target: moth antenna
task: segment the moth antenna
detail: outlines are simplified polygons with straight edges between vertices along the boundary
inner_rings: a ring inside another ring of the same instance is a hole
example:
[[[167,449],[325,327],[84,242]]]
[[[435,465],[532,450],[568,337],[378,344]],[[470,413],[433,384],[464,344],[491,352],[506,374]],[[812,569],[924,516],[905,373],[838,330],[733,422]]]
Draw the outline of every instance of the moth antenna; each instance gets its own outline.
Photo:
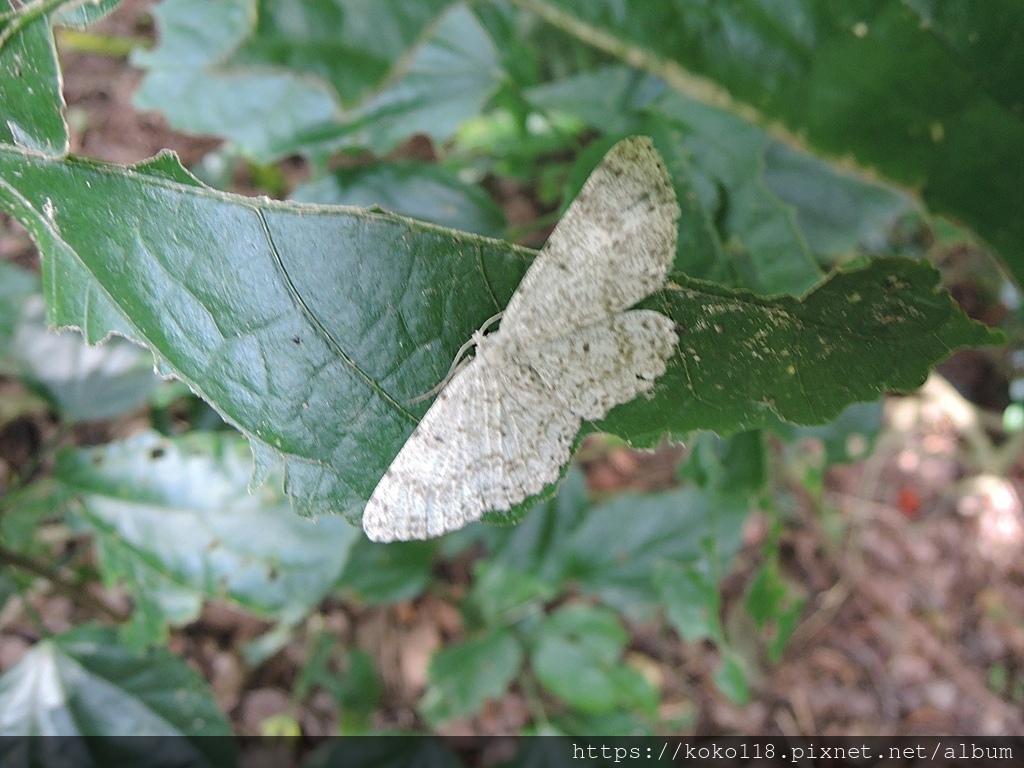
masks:
[[[438,394],[464,366],[468,361],[464,358],[469,349],[476,346],[488,328],[501,318],[503,312],[498,312],[486,321],[459,349],[445,377],[436,385],[426,392],[409,400],[410,405],[417,404]]]

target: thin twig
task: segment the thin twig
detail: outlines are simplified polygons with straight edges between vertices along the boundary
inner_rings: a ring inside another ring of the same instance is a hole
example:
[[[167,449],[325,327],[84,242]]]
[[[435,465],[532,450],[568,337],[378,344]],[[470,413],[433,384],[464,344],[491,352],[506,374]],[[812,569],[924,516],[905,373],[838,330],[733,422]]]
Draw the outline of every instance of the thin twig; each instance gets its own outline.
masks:
[[[63,50],[96,54],[112,58],[126,59],[136,50],[147,50],[153,47],[151,43],[147,38],[133,36],[107,35],[68,28],[64,28],[59,31],[57,38]]]
[[[6,548],[0,545],[0,562],[30,573],[46,580],[52,584],[55,591],[60,593],[119,622],[124,622],[130,617],[130,613],[124,612],[110,606],[89,592],[86,588],[63,575],[45,563]]]

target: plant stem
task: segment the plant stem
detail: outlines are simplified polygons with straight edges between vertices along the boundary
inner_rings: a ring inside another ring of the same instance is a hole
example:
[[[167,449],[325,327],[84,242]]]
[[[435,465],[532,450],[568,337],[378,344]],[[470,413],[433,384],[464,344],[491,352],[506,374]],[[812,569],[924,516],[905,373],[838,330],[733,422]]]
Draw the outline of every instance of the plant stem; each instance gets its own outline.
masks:
[[[551,726],[539,691],[539,687],[530,669],[525,669],[516,677],[526,701],[527,705],[535,724],[546,728]]]
[[[61,574],[46,563],[8,549],[0,544],[0,563],[14,567],[45,579],[53,585],[54,590],[74,600],[119,622],[124,622],[129,618],[130,614],[111,607],[88,591],[83,586]]]
[[[93,53],[112,58],[127,58],[135,49],[147,49],[151,47],[151,42],[147,38],[118,35],[107,35],[66,28],[58,31],[57,36],[61,47],[67,51]]]

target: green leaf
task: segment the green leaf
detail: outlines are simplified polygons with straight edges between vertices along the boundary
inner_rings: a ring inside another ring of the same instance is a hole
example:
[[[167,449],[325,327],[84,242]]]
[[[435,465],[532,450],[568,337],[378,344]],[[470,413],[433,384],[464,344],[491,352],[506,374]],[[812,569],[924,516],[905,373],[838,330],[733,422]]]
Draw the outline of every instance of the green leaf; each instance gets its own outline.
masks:
[[[767,641],[767,652],[769,661],[776,664],[781,660],[786,646],[793,633],[799,624],[806,602],[803,598],[793,599],[789,605],[785,605],[779,610],[775,619],[775,630],[773,636]]]
[[[54,333],[47,328],[43,296],[36,294],[23,303],[21,315],[14,330],[6,361],[0,361],[0,369],[18,376],[28,384],[43,391],[68,421],[102,420],[135,410],[148,401],[160,382],[153,370],[153,357],[148,351],[121,338],[114,337],[97,346],[88,346],[79,333],[71,332]]]
[[[566,578],[570,561],[566,556],[570,549],[571,537],[591,511],[585,476],[577,466],[570,466],[565,479],[553,498],[538,503],[513,527],[501,527],[478,523],[472,525],[448,538],[468,545],[478,540],[483,540],[493,564],[505,566],[508,570],[528,573],[557,589]]]
[[[485,626],[493,628],[512,623],[526,616],[539,614],[544,602],[556,596],[553,587],[538,577],[495,562],[481,562],[477,567],[469,598],[481,617]]]
[[[664,560],[694,560],[704,555],[703,540],[714,540],[724,569],[741,544],[741,528],[748,514],[747,502],[741,496],[728,497],[691,488],[644,495],[625,494],[591,508],[586,501],[582,472],[573,468],[556,499],[540,504],[514,529],[500,529],[494,533],[492,562],[537,576],[556,588],[570,582],[583,593],[595,595],[607,604],[639,619],[651,613],[660,598],[651,581],[657,564]]]
[[[314,687],[321,687],[332,695],[340,710],[341,732],[346,734],[357,730],[365,730],[368,719],[378,704],[381,691],[381,683],[370,656],[360,649],[349,649],[346,655],[343,674],[339,676],[330,666],[330,660],[338,644],[338,638],[327,631],[316,634],[307,660],[297,675],[292,691],[293,698],[298,701],[305,699]]]
[[[83,327],[89,339],[102,338],[111,328],[146,343],[174,373],[246,434],[253,446],[259,481],[284,461],[287,490],[303,513],[343,512],[354,518],[428,406],[409,402],[441,382],[460,346],[507,302],[523,274],[530,252],[510,244],[449,231],[383,213],[310,207],[228,195],[201,188],[182,171],[171,174],[168,160],[128,169],[75,159],[58,163],[0,149],[0,203],[26,225],[43,252],[44,284],[53,323]],[[654,445],[667,431],[678,435],[701,427],[724,434],[760,426],[776,416],[796,423],[819,423],[833,417],[852,401],[876,398],[885,389],[911,389],[924,380],[931,365],[958,346],[988,343],[1001,337],[968,320],[937,285],[938,274],[928,265],[885,257],[831,276],[803,298],[766,298],[674,275],[665,291],[642,303],[671,315],[681,328],[679,350],[652,395],[617,407],[597,427],[643,445]],[[107,226],[111,204],[117,206],[119,226]]]
[[[337,169],[329,175],[299,186],[291,197],[300,202],[375,207],[442,226],[489,236],[498,236],[504,231],[505,223],[502,211],[479,187],[462,182],[456,173],[440,166],[417,163],[379,163],[356,168]]]
[[[51,26],[50,8],[43,4],[30,4],[14,12],[10,0],[0,0],[0,74],[0,134],[0,144],[16,145],[51,157],[62,157],[70,148],[67,127],[64,120],[59,67]]]
[[[96,758],[100,764],[129,764],[131,760],[146,764],[158,749],[169,750],[176,760],[156,764],[217,767],[236,764],[233,739],[200,737],[231,736],[230,725],[218,709],[206,684],[186,663],[162,649],[139,654],[121,645],[112,628],[80,627],[62,635],[37,643],[18,663],[0,678],[0,734],[7,736],[90,736],[89,749],[96,749],[111,761]],[[46,750],[47,743],[32,740],[28,749]],[[68,742],[68,750],[86,750],[85,743]],[[42,751],[31,764],[56,765],[43,759]],[[172,739],[112,738],[125,737],[168,737]]]
[[[52,558],[52,542],[48,542],[45,537],[39,535],[39,525],[48,522],[63,522],[67,507],[67,497],[56,484],[44,481],[36,481],[11,490],[4,495],[0,509],[0,538],[5,548],[27,555],[40,555],[47,559]]]
[[[285,70],[237,68],[221,69],[222,61],[250,35],[255,17],[252,0],[225,0],[213,4],[197,0],[165,0],[152,8],[160,33],[160,43],[150,51],[136,50],[131,62],[146,72],[133,101],[137,108],[160,110],[173,128],[187,132],[225,137],[243,153],[258,162],[268,163],[299,149],[307,137],[338,126],[340,115],[333,91],[326,83]]]
[[[156,640],[164,623],[182,624],[195,618],[204,599],[231,599],[253,612],[288,623],[297,621],[330,590],[346,561],[348,548],[359,532],[341,519],[306,520],[291,514],[281,493],[267,486],[258,496],[247,492],[252,459],[243,441],[225,433],[195,433],[171,440],[146,432],[126,441],[91,449],[61,451],[54,475],[67,491],[80,497],[82,521],[96,536],[105,580],[125,583],[138,600],[135,639],[140,642]]]
[[[503,88],[493,99],[494,105],[485,114],[465,122],[454,137],[451,156],[472,162],[476,168],[497,177],[535,186],[538,201],[546,205],[557,203],[564,187],[566,163],[552,158],[559,158],[577,149],[574,138],[586,127],[570,116],[555,116],[532,121],[530,131],[525,133],[522,121],[515,112],[500,103],[506,92]]]
[[[721,642],[725,641],[719,618],[720,602],[717,582],[708,571],[708,561],[687,563],[665,562],[658,564],[654,577],[670,623],[685,641],[692,642],[706,638]]]
[[[799,152],[778,141],[772,141],[767,147],[764,158],[764,183],[773,194],[794,210],[796,223],[818,261],[823,264],[846,259],[857,253],[876,253],[885,249],[889,228],[903,216],[917,212],[918,206],[909,195],[892,187],[866,181],[849,173],[841,172],[833,166],[805,153]]]
[[[307,658],[296,674],[292,689],[292,696],[294,700],[301,701],[308,697],[314,687],[321,687],[330,690],[331,685],[337,680],[329,665],[332,654],[338,642],[338,638],[334,635],[327,631],[320,630],[306,640]]]
[[[534,109],[548,114],[571,113],[591,127],[598,127],[602,133],[609,135],[627,134],[634,129],[637,120],[647,115],[647,108],[665,93],[665,85],[658,80],[624,66],[606,65],[590,70],[580,71],[565,77],[527,89],[523,96]]]
[[[631,614],[642,615],[646,604],[650,605],[654,599],[650,578],[655,564],[663,560],[684,560],[699,554],[703,537],[712,538],[723,560],[728,560],[740,548],[742,524],[749,514],[745,500],[706,493],[689,488],[644,496],[625,494],[593,510],[573,537],[572,548],[567,554],[572,566],[568,575],[585,591],[594,593],[605,603]]]
[[[763,564],[748,588],[745,603],[746,612],[752,617],[759,628],[763,628],[767,622],[771,620],[782,603],[786,595],[785,587],[776,568],[772,567],[768,564]]]
[[[362,536],[355,541],[344,569],[336,586],[353,590],[361,599],[369,604],[380,604],[411,600],[426,590],[431,578],[437,547],[436,542],[398,542],[388,545],[375,543]]]
[[[712,281],[730,284],[739,280],[723,246],[719,241],[719,233],[712,215],[713,211],[705,203],[711,199],[691,159],[691,153],[685,144],[685,134],[680,132],[673,123],[660,117],[657,113],[648,113],[644,120],[644,130],[650,134],[670,171],[681,212],[674,269],[680,272]]]
[[[574,113],[598,130],[607,131],[613,136],[630,133],[650,134],[669,167],[683,208],[684,235],[678,244],[676,268],[694,276],[719,281],[729,281],[763,294],[801,294],[820,279],[821,273],[791,215],[790,209],[770,191],[764,182],[764,154],[771,141],[769,134],[732,114],[665,90],[656,80],[640,78],[624,67],[608,67],[528,90],[527,98],[538,108]],[[726,247],[724,255],[708,232],[712,224]]]
[[[771,142],[766,132],[725,111],[714,109],[678,94],[668,93],[658,103],[658,112],[669,134],[692,161],[694,188],[705,190],[700,199],[712,215],[735,284],[764,295],[781,294],[799,295],[811,289],[820,279],[822,274],[788,206],[767,187],[764,177],[765,153]]]
[[[929,208],[965,222],[1000,251],[1019,282],[1024,281],[1024,161],[1021,79],[1015,75],[1024,65],[1024,41],[1017,32],[1024,24],[1024,6],[1015,0],[995,0],[967,10],[959,4],[922,0],[901,3],[863,2],[823,4],[810,0],[783,3],[761,0],[733,3],[655,3],[623,13],[619,0],[540,0],[529,5],[550,23],[593,42],[620,59],[642,59],[647,66],[660,71],[681,90],[697,91],[706,101],[728,102],[726,94],[695,85],[689,74],[701,75],[719,83],[731,96],[758,109],[766,118],[783,122],[810,144],[827,154],[851,156],[897,182],[918,189]]]
[[[538,679],[547,689],[571,706],[584,712],[596,714],[610,713],[617,710],[654,712],[657,702],[657,694],[639,672],[622,664],[620,657],[628,637],[614,613],[607,609],[571,604],[551,614],[539,628],[530,659]]]
[[[112,321],[128,336],[143,339],[171,369],[252,439],[261,479],[284,457],[287,487],[300,509],[312,513],[340,511],[357,517],[371,491],[428,405],[408,403],[442,380],[457,349],[483,321],[504,306],[523,273],[528,252],[513,245],[453,233],[386,214],[253,201],[174,181],[146,166],[133,170],[82,161],[48,165],[24,156],[0,154],[0,177],[23,180],[24,197],[0,186],[0,198],[25,220],[44,253],[44,277],[52,323],[84,327],[92,340],[105,336]],[[109,201],[117,201],[119,220],[132,226],[101,227]],[[61,220],[59,235],[44,208]],[[238,275],[246,275],[245,288],[239,291]],[[73,250],[60,235],[76,242]]]
[[[498,54],[487,32],[467,6],[459,2],[442,15],[425,40],[412,52],[402,73],[391,85],[359,107],[348,120],[346,142],[367,147],[379,154],[385,154],[413,134],[425,134],[439,144],[447,141],[463,121],[480,113],[487,101],[497,89],[503,77]]]
[[[680,289],[664,292],[667,313],[686,330],[680,335],[681,365],[671,365],[655,391],[673,391],[675,409],[660,420],[659,427],[677,434],[709,426],[721,435],[765,425],[770,412],[791,423],[812,424],[830,421],[853,401],[875,399],[885,390],[907,391],[921,385],[934,361],[946,356],[953,347],[999,343],[1004,335],[968,319],[939,284],[939,275],[929,264],[883,256],[832,273],[804,297],[763,298],[676,276]],[[640,402],[632,401],[613,410],[601,425],[616,435],[629,422],[637,433],[647,428]]]
[[[739,496],[757,494],[764,488],[767,474],[764,438],[760,430],[739,433],[724,439],[709,433],[698,434],[692,442],[691,450],[686,462],[681,469],[681,475],[690,479],[701,487],[721,493]]]
[[[744,603],[745,610],[754,620],[760,630],[768,630],[767,643],[768,656],[773,661],[780,659],[786,644],[799,619],[805,601],[797,596],[783,579],[778,569],[777,556],[773,556],[762,565],[748,588]]]
[[[429,669],[430,684],[419,708],[430,722],[439,723],[458,717],[474,715],[486,701],[503,695],[523,664],[523,655],[519,643],[509,631],[490,631],[482,637],[448,645],[434,654]]]
[[[500,55],[502,68],[507,74],[510,86],[514,84],[514,88],[509,88],[506,92],[514,98],[518,89],[538,83],[544,76],[542,68],[546,64],[552,72],[558,67],[555,58],[563,54],[573,55],[579,51],[589,52],[582,44],[566,35],[543,25],[525,23],[521,12],[511,3],[473,3],[471,9],[493,42]]]
[[[173,127],[195,133],[207,133],[226,137],[242,154],[265,164],[291,153],[304,152],[321,159],[340,146],[360,145],[383,155],[414,134],[424,134],[443,144],[464,120],[478,115],[503,78],[499,57],[487,32],[464,4],[441,0],[412,4],[396,0],[368,5],[354,1],[309,3],[232,0],[212,6],[193,0],[165,0],[155,8],[161,43],[151,52],[136,52],[131,61],[147,71],[135,98],[136,107],[163,111]],[[349,109],[341,113],[338,97]]]
[[[714,680],[717,687],[733,704],[742,705],[750,702],[750,690],[746,672],[742,659],[727,649],[723,656],[719,667],[714,674]]]
[[[382,683],[369,654],[359,649],[350,649],[347,655],[344,676],[331,687],[335,700],[341,710],[341,721],[343,728],[343,733],[352,732],[356,726],[362,726],[361,730],[365,730],[365,725],[378,705],[382,690]]]
[[[39,292],[39,280],[35,274],[6,261],[0,261],[0,366],[6,371],[6,361],[11,355],[11,346],[18,323],[21,318],[25,302]]]
[[[376,0],[372,4],[353,0],[257,0],[255,15],[255,25],[243,43],[233,52],[224,66],[230,69],[246,67],[281,67],[319,77],[331,83],[345,105],[354,105],[384,79],[421,34],[425,28],[451,0]],[[205,6],[195,5],[195,13],[205,12]]]

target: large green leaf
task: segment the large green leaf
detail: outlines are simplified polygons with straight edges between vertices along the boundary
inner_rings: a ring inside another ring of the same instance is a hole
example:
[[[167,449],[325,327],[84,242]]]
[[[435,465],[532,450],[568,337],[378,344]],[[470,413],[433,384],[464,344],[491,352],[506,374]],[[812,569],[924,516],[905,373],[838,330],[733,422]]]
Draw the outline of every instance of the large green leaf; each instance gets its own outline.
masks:
[[[626,12],[619,0],[517,0],[552,23],[622,59],[640,60],[679,88],[719,103],[722,95],[689,75],[709,76],[736,97],[771,118],[781,120],[824,152],[852,155],[893,179],[918,189],[929,208],[965,221],[1001,252],[1019,281],[1024,277],[1024,137],[1024,80],[1017,76],[1024,64],[1024,6],[1016,0],[1000,0],[967,6],[933,0],[865,0],[826,4],[811,0],[780,3],[769,0],[695,4],[677,0],[633,6]]]
[[[858,246],[883,244],[888,225],[913,206],[907,196],[889,187],[842,174],[810,156],[787,147],[765,131],[728,112],[667,90],[661,82],[620,66],[608,66],[526,91],[531,104],[550,113],[571,113],[605,134],[639,133],[651,135],[671,171],[683,209],[683,233],[678,244],[678,267],[691,276],[739,285],[761,293],[802,293],[821,278],[815,257],[823,261],[854,254]],[[719,254],[707,248],[706,231],[716,232],[726,245]],[[581,187],[591,163],[582,174],[574,174],[573,189]],[[589,151],[607,149],[611,141],[607,138]]]
[[[181,624],[196,618],[204,598],[228,598],[256,613],[286,622],[296,622],[328,592],[340,573],[357,530],[338,517],[314,521],[287,514],[287,500],[271,487],[254,496],[247,491],[252,459],[244,441],[227,433],[195,433],[171,440],[145,432],[126,441],[91,449],[62,451],[54,474],[67,493],[80,499],[82,521],[96,534],[100,552],[100,563],[106,580],[125,582],[137,601],[133,638],[139,642],[158,639],[166,623]]]
[[[779,141],[772,141],[767,147],[764,156],[763,182],[771,192],[794,210],[796,224],[816,258],[823,264],[846,259],[858,253],[882,251],[886,248],[889,230],[902,216],[916,211],[917,206],[909,195],[892,187],[870,182],[840,171],[831,165],[794,149]]]
[[[42,250],[44,284],[52,323],[82,327],[93,342],[115,328],[152,348],[162,362],[251,439],[261,479],[283,458],[287,489],[303,512],[339,511],[355,516],[428,405],[411,401],[440,382],[458,349],[482,323],[506,305],[532,253],[507,243],[449,231],[383,213],[242,198],[203,188],[166,155],[134,169],[75,159],[57,163],[17,152],[0,152],[0,204],[24,223]],[[640,398],[613,410],[598,426],[648,446],[667,432],[681,433],[702,427],[724,433],[762,425],[771,415],[802,424],[829,420],[851,401],[875,399],[883,389],[910,389],[923,381],[931,365],[959,346],[989,343],[998,336],[966,318],[937,286],[937,273],[926,265],[888,257],[833,275],[802,298],[766,298],[674,275],[666,290],[643,303],[669,315],[680,325],[679,350],[650,398]]]
[[[572,112],[598,130],[650,134],[673,173],[681,201],[696,197],[706,211],[704,226],[713,223],[726,248],[716,261],[700,260],[684,241],[679,244],[680,256],[687,256],[686,273],[699,277],[730,281],[761,293],[802,293],[820,279],[821,273],[786,206],[763,184],[764,153],[771,140],[767,133],[731,114],[669,91],[652,79],[639,77],[625,67],[612,66],[528,90],[530,103],[548,111]]]
[[[671,92],[658,101],[658,124],[664,125],[674,151],[683,151],[690,159],[697,176],[693,186],[715,192],[711,198],[706,191],[702,198],[713,219],[736,283],[762,294],[788,293],[798,295],[810,289],[822,275],[788,206],[767,187],[763,177],[765,152],[770,143],[768,134],[724,111],[709,108],[696,101]]]
[[[253,66],[278,66],[318,76],[331,83],[345,105],[352,105],[383,80],[422,33],[427,24],[453,0],[373,0],[258,0],[255,4],[255,22],[250,34],[228,60],[226,67]],[[195,3],[192,11],[198,15],[206,12],[205,3]]]
[[[481,562],[477,567],[469,599],[475,613],[486,627],[501,627],[542,612],[544,601],[554,598],[557,592],[554,586],[539,576],[527,573],[499,562]]]
[[[673,562],[661,562],[655,573],[655,578],[669,621],[687,642],[708,638],[721,642],[724,638],[719,618],[720,602],[717,580],[708,570],[708,562],[677,563]]]
[[[61,79],[50,22],[52,7],[37,2],[19,13],[13,13],[10,0],[0,0],[0,144],[16,145],[53,157],[60,157],[68,151],[69,139],[62,111],[64,104],[60,89]]]
[[[413,134],[422,133],[442,142],[448,139],[462,121],[478,114],[503,77],[498,54],[485,29],[464,4],[441,0],[415,4],[389,0],[387,8],[354,0],[272,3],[253,0],[230,0],[214,5],[194,0],[164,0],[155,10],[161,34],[160,45],[152,51],[137,51],[132,62],[147,70],[134,102],[142,109],[160,109],[174,127],[196,133],[207,133],[227,137],[241,152],[263,163],[300,151],[320,157],[339,146],[356,144],[384,154]],[[338,97],[349,107],[342,113]]]
[[[721,493],[739,498],[754,496],[763,490],[767,478],[766,453],[762,431],[755,430],[735,434],[725,439],[707,432],[696,435],[689,443],[690,450],[686,461],[680,471],[681,477],[688,477],[698,486],[712,493]]]
[[[469,9],[461,2],[445,12],[426,38],[412,53],[396,80],[357,108],[346,122],[346,142],[368,147],[379,153],[388,152],[411,135],[422,133],[441,143],[449,139],[463,121],[480,113],[488,99],[497,89],[503,77],[498,53],[485,29]]]
[[[80,741],[62,740],[63,750],[53,750],[54,741],[35,740],[25,744],[27,764],[51,766],[66,765],[121,765],[188,766],[218,768],[235,764],[234,742],[230,737],[231,729],[203,681],[186,663],[162,649],[140,654],[120,645],[113,629],[81,626],[61,636],[39,642],[12,668],[0,678],[0,736],[90,737]]]
[[[242,152],[259,161],[269,162],[298,149],[303,143],[303,137],[336,127],[341,113],[332,89],[324,82],[283,69],[247,67],[221,68],[222,61],[252,33],[256,0],[223,0],[214,4],[195,0],[166,0],[153,8],[160,32],[160,44],[151,51],[136,50],[131,62],[147,71],[135,96],[135,105],[141,109],[159,109],[176,129],[225,137]]]
[[[437,652],[432,659],[429,670],[430,685],[420,705],[421,710],[431,722],[442,722],[457,717],[475,714],[486,700],[501,697],[522,666],[523,654],[519,642],[508,630],[493,630],[480,637],[449,645]]]
[[[567,582],[631,616],[647,617],[660,600],[652,577],[662,561],[687,562],[703,559],[706,541],[713,541],[724,570],[740,545],[742,526],[749,512],[743,495],[726,496],[691,488],[644,495],[624,494],[597,506],[588,503],[582,471],[573,469],[555,498],[536,506],[514,529],[496,529],[488,534],[492,554],[492,567],[501,566],[543,579],[558,589]]]
[[[640,710],[652,714],[657,702],[656,692],[637,671],[623,664],[620,658],[628,637],[615,615],[607,609],[578,605],[568,605],[551,614],[538,630],[530,660],[540,682],[563,701],[584,712],[597,714]]]
[[[764,298],[678,277],[678,289],[666,291],[668,313],[685,329],[680,336],[682,366],[671,366],[661,385],[679,394],[673,399],[678,408],[664,423],[673,433],[710,427],[721,434],[764,425],[770,412],[792,423],[821,423],[833,419],[851,402],[874,399],[886,389],[906,391],[923,383],[929,363],[949,353],[939,349],[954,339],[956,347],[1000,342],[1004,335],[968,320],[948,294],[939,285],[939,274],[927,263],[885,257],[834,272],[803,297]],[[604,424],[615,433],[621,419],[635,418],[636,431],[641,431],[642,415],[633,401],[613,411]]]
[[[354,591],[359,598],[370,604],[377,604],[411,600],[423,592],[430,583],[437,547],[435,542],[412,541],[408,542],[395,542],[389,545],[373,542],[365,538],[358,538],[352,547],[349,558],[337,584],[340,588]]]

